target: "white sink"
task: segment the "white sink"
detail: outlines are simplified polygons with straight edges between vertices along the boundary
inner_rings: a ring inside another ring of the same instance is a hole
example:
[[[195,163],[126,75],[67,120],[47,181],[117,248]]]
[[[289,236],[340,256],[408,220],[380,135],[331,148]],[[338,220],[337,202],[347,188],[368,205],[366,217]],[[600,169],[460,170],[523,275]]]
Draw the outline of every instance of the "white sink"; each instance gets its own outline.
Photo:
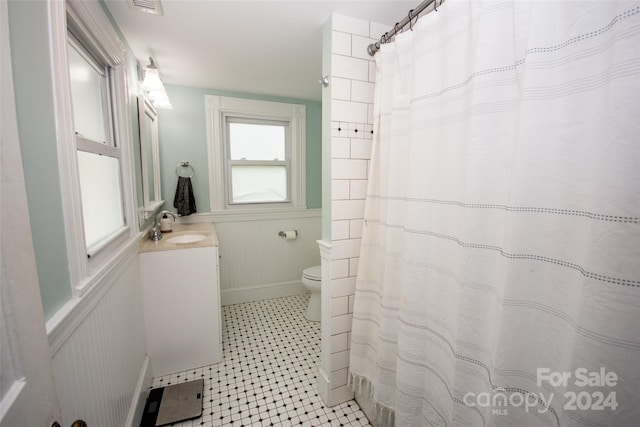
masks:
[[[181,244],[185,244],[194,243],[205,239],[207,236],[200,234],[181,234],[183,235],[178,235],[171,237],[166,240],[168,243]]]

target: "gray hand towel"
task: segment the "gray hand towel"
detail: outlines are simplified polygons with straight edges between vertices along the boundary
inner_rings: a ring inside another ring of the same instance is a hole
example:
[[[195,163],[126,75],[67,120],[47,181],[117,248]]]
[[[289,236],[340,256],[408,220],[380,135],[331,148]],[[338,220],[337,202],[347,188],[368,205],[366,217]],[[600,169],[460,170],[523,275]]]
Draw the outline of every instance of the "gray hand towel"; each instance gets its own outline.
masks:
[[[182,177],[181,175],[178,179],[174,202],[174,207],[177,208],[177,212],[179,216],[186,216],[197,212],[195,200],[191,180],[189,177]]]

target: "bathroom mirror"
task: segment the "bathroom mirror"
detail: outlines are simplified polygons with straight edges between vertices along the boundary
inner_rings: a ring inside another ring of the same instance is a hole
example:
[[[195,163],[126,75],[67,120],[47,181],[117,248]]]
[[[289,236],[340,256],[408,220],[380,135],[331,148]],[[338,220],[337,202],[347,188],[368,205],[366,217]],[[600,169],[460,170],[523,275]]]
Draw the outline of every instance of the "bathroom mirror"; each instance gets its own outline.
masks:
[[[142,178],[143,200],[143,207],[144,215],[141,215],[140,222],[142,225],[146,220],[157,209],[165,202],[161,199],[159,155],[157,113],[150,101],[143,96],[139,96],[138,101],[139,123]]]

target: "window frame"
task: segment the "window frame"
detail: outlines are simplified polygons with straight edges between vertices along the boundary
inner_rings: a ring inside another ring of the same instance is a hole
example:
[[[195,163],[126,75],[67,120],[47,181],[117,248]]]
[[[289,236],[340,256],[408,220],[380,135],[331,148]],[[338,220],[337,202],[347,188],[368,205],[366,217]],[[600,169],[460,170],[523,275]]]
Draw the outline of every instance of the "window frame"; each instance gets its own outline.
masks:
[[[65,230],[70,273],[74,298],[82,296],[109,273],[116,262],[123,258],[123,253],[132,243],[138,229],[133,226],[135,218],[135,192],[133,181],[130,110],[125,47],[99,3],[74,0],[49,2],[53,84],[58,156],[65,223]],[[77,154],[78,150],[118,156],[120,169],[120,184],[124,221],[124,227],[88,251],[85,241]],[[84,53],[100,66],[108,67],[106,79],[109,112],[105,114],[110,122],[104,125],[109,128],[107,144],[92,141],[75,134],[67,49],[72,39],[81,46]]]
[[[165,203],[161,196],[161,184],[159,154],[158,117],[157,111],[150,99],[143,94],[137,96],[138,116],[138,133],[140,141],[141,171],[142,177],[143,205],[140,209],[145,213],[139,217],[140,227],[145,223],[149,214],[154,212]],[[150,141],[145,138],[147,132],[150,134]],[[148,182],[151,176],[152,182]],[[147,123],[146,118],[151,122]]]
[[[76,149],[76,153],[84,152],[117,159],[120,171],[122,167],[122,158],[118,140],[115,136],[112,101],[114,97],[113,71],[109,65],[100,64],[72,31],[68,31],[68,42],[71,48],[76,50],[91,67],[101,75],[101,82],[100,86],[102,106],[103,123],[106,141],[99,141],[88,138],[75,131],[76,124],[74,122],[74,130]],[[128,226],[126,217],[122,211],[123,219],[123,226],[112,234],[90,246],[85,245],[88,259],[94,258],[102,251],[110,247],[112,241],[116,241],[125,233]],[[121,198],[125,196],[122,190],[122,173],[120,173],[118,185],[120,189]],[[85,236],[86,230],[83,225],[82,232]],[[124,210],[124,200],[122,200],[122,207]]]
[[[288,103],[240,98],[206,95],[205,100],[209,170],[210,207],[213,214],[221,215],[263,212],[268,213],[298,209],[306,209],[306,109],[305,105]],[[288,126],[288,139],[285,151],[288,177],[287,201],[273,202],[231,203],[231,176],[230,153],[227,118],[242,122],[282,123]]]
[[[107,141],[102,141],[103,145],[116,148],[116,141],[114,141],[114,124],[112,119],[113,113],[110,100],[112,96],[111,92],[113,87],[113,75],[108,66],[100,64],[98,60],[92,56],[88,50],[79,39],[77,38],[70,29],[67,33],[68,38],[67,43],[71,45],[87,62],[96,72],[100,73],[102,77],[101,88],[103,115],[103,125]],[[77,143],[79,148],[83,145],[85,141],[89,142],[94,141],[75,132],[75,136],[80,138]],[[82,151],[94,152],[90,145]],[[100,143],[98,140],[93,142]]]

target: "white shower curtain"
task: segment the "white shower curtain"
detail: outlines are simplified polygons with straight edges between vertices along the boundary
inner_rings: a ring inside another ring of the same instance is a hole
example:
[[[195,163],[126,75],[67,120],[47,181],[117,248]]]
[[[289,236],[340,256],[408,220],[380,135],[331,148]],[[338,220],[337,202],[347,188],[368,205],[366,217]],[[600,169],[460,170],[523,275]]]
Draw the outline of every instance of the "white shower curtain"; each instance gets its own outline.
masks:
[[[418,426],[640,426],[640,3],[636,1],[448,1],[376,54],[375,134],[354,308],[350,363],[352,385],[375,425]]]

